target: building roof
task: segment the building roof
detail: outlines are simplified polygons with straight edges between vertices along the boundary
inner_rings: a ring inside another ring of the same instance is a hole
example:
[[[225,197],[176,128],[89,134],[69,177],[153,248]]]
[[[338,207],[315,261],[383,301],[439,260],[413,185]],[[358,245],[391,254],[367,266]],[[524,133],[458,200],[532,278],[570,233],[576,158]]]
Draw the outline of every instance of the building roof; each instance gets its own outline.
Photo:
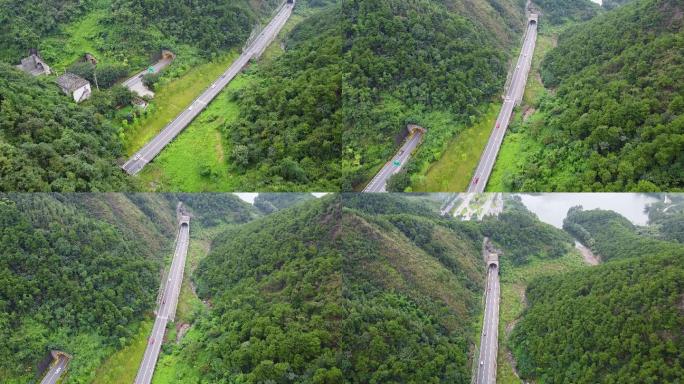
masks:
[[[21,63],[18,67],[25,72],[35,76],[50,73],[49,66],[36,54],[32,54],[27,57],[22,59]]]
[[[57,78],[57,84],[66,92],[72,92],[90,83],[88,81],[74,74],[70,73],[67,73]]]

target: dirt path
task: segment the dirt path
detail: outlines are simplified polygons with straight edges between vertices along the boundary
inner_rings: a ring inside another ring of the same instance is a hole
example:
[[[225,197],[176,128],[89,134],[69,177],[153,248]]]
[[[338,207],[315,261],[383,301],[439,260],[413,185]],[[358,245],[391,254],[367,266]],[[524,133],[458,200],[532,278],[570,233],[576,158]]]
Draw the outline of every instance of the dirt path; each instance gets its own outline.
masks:
[[[594,266],[599,264],[600,262],[600,258],[596,255],[588,248],[583,245],[577,241],[575,241],[575,248],[579,250],[579,251],[582,255],[585,261],[586,262],[590,265]]]

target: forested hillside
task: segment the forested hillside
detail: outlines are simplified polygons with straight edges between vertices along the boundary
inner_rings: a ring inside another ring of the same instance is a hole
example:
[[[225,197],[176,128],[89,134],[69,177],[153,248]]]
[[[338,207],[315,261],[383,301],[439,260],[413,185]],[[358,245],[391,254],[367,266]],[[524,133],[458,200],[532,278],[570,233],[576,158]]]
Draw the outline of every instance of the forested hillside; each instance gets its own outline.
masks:
[[[271,213],[291,207],[293,205],[316,198],[312,194],[302,193],[259,193],[254,202],[254,207],[265,213]]]
[[[329,195],[319,199],[305,201],[220,235],[213,243],[211,252],[200,265],[194,277],[200,296],[211,304],[211,310],[193,325],[193,333],[173,354],[194,373],[178,377],[186,380],[260,382],[363,383],[376,381],[469,382],[474,338],[471,326],[479,309],[479,298],[482,288],[482,267],[479,260],[481,236],[461,223],[447,221],[408,200],[395,196],[368,196],[376,204],[365,202],[365,195]],[[361,206],[376,205],[375,212],[365,212]]]
[[[12,383],[26,382],[36,374],[36,367],[51,349],[62,349],[74,355],[70,370],[73,377],[83,379],[89,377],[99,362],[114,349],[126,345],[128,338],[136,333],[139,321],[154,302],[159,279],[160,251],[169,248],[173,233],[152,230],[157,240],[148,242],[143,231],[138,238],[136,229],[110,223],[97,217],[107,213],[88,210],[84,206],[95,206],[95,201],[78,203],[68,202],[73,196],[35,194],[31,195],[0,195],[0,355],[4,356],[0,364],[0,381]],[[108,211],[121,209],[150,225],[151,219],[134,206],[127,206],[123,198],[112,203]],[[87,197],[103,204],[109,199],[104,195]],[[165,215],[175,215],[170,209]]]
[[[238,0],[230,1],[212,0],[197,2],[183,2],[168,0],[49,0],[29,1],[3,0],[0,9],[0,61],[17,64],[30,48],[39,48],[50,65],[63,60],[70,52],[59,52],[59,43],[64,44],[67,38],[66,28],[68,24],[86,18],[93,23],[94,30],[80,31],[88,34],[76,37],[86,41],[85,46],[113,61],[140,66],[146,64],[150,57],[165,48],[177,50],[183,44],[194,47],[206,57],[242,45],[259,19],[269,14],[280,2],[276,0]]]
[[[666,197],[671,201],[667,202],[660,202],[652,204],[647,207],[650,224],[656,227],[658,232],[663,239],[670,241],[677,241],[684,244],[684,195],[678,194],[671,194]]]
[[[340,330],[339,323],[342,318],[340,256],[333,246],[333,240],[340,213],[339,197],[329,197],[272,214],[265,218],[228,231],[214,241],[211,252],[199,266],[194,277],[200,296],[211,301],[212,309],[208,317],[197,324],[199,336],[196,341],[186,344],[181,358],[195,368],[205,382],[239,382],[252,383],[280,381],[331,383],[342,382],[341,371],[335,366],[339,355]]]
[[[681,331],[684,327],[684,316],[681,299],[684,294],[684,252],[660,257],[646,248],[637,258],[613,262],[575,272],[537,279],[531,283],[526,293],[529,307],[513,331],[511,338],[518,369],[523,379],[547,383],[680,383],[684,377],[684,337]],[[611,242],[620,242],[621,238],[613,238]]]
[[[316,190],[332,191],[339,190],[341,146],[341,119],[342,69],[340,23],[340,6],[333,5],[308,18],[296,27],[287,40],[287,50],[272,62],[259,66],[255,81],[235,95],[240,108],[238,120],[225,125],[222,130],[228,144],[227,155],[228,167],[239,174],[245,174],[243,190],[309,191]]]
[[[0,62],[0,191],[78,191],[114,191],[131,189],[131,185],[114,161],[123,152],[115,128],[91,107],[78,106],[70,99],[64,96],[50,80],[32,77]]]
[[[538,116],[523,125],[521,129],[526,141],[535,142],[517,156],[523,159],[520,166],[508,176],[505,188],[516,190],[539,191],[637,191],[677,190],[684,188],[684,72],[684,6],[677,0],[636,0],[584,23],[571,27],[560,35],[557,48],[551,51],[544,60],[541,72],[545,86],[556,89],[541,99]]]
[[[260,0],[256,1],[242,0],[209,0],[186,2],[171,0],[112,0],[111,15],[102,23],[108,27],[105,32],[109,35],[105,39],[105,48],[113,50],[122,49],[146,52],[157,50],[174,43],[182,43],[191,45],[207,55],[218,53],[223,50],[244,45],[261,12],[268,12],[281,2],[280,0]]]
[[[472,353],[476,338],[472,325],[480,312],[480,297],[483,287],[484,267],[480,260],[481,235],[468,230],[459,223],[442,219],[436,214],[415,214],[415,203],[398,196],[389,195],[377,196],[350,194],[343,196],[344,208],[339,235],[339,243],[343,258],[343,296],[345,300],[345,315],[343,323],[345,359],[342,364],[345,380],[352,383],[388,382],[453,383],[470,383],[470,367],[474,358]],[[374,212],[367,211],[365,207],[372,204],[376,207]]]
[[[39,45],[41,37],[58,32],[60,24],[71,21],[87,12],[95,1],[91,0],[39,0],[35,1],[3,0],[0,4],[0,61],[11,63],[18,63],[20,58],[27,53],[29,48],[35,48]]]
[[[0,194],[0,354],[4,357],[0,363],[0,383],[24,383],[36,377],[38,366],[52,349],[63,350],[74,357],[69,366],[68,383],[90,383],[99,365],[114,352],[137,342],[141,322],[153,308],[164,260],[170,255],[178,228],[176,210],[179,200],[192,216],[195,230],[222,224],[241,224],[259,216],[257,210],[234,195],[120,194]]]
[[[556,25],[571,21],[585,21],[590,19],[595,16],[600,10],[600,6],[590,0],[535,0],[534,4],[542,9],[542,17],[544,21],[548,20],[552,24]]]
[[[534,259],[551,259],[563,256],[572,248],[573,240],[567,233],[539,220],[537,216],[526,208],[518,196],[508,196],[505,200],[503,212],[497,217],[486,217],[481,224],[483,234],[491,238],[497,246],[501,248],[504,252],[503,258],[510,261],[513,265],[522,265]]]
[[[403,138],[407,123],[416,123],[428,129],[428,135],[416,163],[408,172],[414,172],[435,159],[434,155],[442,151],[445,143],[457,133],[459,125],[473,122],[479,114],[482,104],[489,102],[501,91],[506,76],[508,52],[522,26],[524,1],[508,1],[486,2],[419,0],[382,0],[362,1],[346,1],[344,9],[344,55],[346,63],[344,78],[344,169],[347,176],[344,189],[349,189],[368,180],[372,172],[389,158]]]
[[[614,211],[594,210],[585,211],[580,207],[574,207],[569,211],[562,227],[585,245],[590,248],[604,261],[636,257],[644,255],[684,255],[684,245],[657,239],[637,233],[637,228],[627,219]]]

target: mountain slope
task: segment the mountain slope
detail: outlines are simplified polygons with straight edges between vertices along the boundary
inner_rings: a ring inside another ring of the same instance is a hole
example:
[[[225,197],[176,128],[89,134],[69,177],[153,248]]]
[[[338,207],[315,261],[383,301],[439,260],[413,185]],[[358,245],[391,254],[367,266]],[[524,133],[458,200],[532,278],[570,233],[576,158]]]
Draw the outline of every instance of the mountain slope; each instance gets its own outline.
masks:
[[[0,191],[53,191],[62,192],[109,191],[126,190],[130,188],[130,184],[115,164],[115,160],[122,152],[122,147],[116,135],[116,129],[95,112],[92,107],[80,107],[59,92],[57,86],[46,80],[34,78],[0,62]]]
[[[0,195],[0,256],[0,354],[4,357],[0,363],[0,382],[26,382],[36,374],[36,366],[51,349],[61,349],[75,356],[70,366],[70,375],[74,382],[89,377],[102,359],[113,350],[125,346],[129,337],[136,334],[139,322],[153,305],[158,286],[161,251],[170,248],[173,232],[155,232],[156,237],[167,240],[162,247],[159,241],[147,244],[145,232],[138,237],[135,229],[113,224],[99,218],[100,212],[83,208],[94,205],[93,201],[76,204],[59,195],[32,194],[28,195]],[[151,219],[129,204],[125,209],[127,213],[149,223]],[[107,204],[107,195],[91,195],[86,198]],[[167,217],[174,214],[170,208],[166,213],[159,212]],[[117,207],[124,207],[125,203],[119,202]]]
[[[384,382],[437,382],[470,383],[470,366],[475,336],[471,327],[479,310],[479,295],[482,289],[482,268],[479,257],[479,241],[447,226],[435,215],[430,218],[404,214],[370,214],[354,209],[358,197],[346,196],[351,199],[342,217],[340,247],[345,259],[343,266],[343,295],[346,301],[346,320],[344,326],[345,355],[351,358],[345,365],[344,376],[351,383]],[[410,201],[390,196],[376,199],[394,200],[394,204],[410,205]]]
[[[462,124],[469,123],[480,113],[479,108],[499,93],[505,80],[507,52],[516,40],[515,36],[522,26],[524,3],[515,1],[498,1],[494,2],[418,0],[414,1],[386,0],[349,1],[344,4],[344,53],[346,64],[344,75],[344,168],[347,175],[345,191],[368,180],[372,171],[387,160],[406,134],[406,123],[416,123],[428,129],[428,138],[419,152],[425,156],[418,161],[422,163],[433,161],[432,154],[441,150],[446,141],[453,136]]]
[[[684,80],[684,9],[678,0],[637,0],[567,30],[560,35],[557,48],[551,51],[544,60],[541,72],[545,86],[556,88],[541,100],[538,115],[523,124],[521,130],[526,142],[536,143],[518,155],[522,163],[511,175],[506,189],[532,191],[672,191],[684,188]]]
[[[198,293],[212,302],[212,310],[207,319],[199,322],[197,340],[184,346],[183,357],[199,370],[203,379],[211,382],[232,381],[255,383],[268,381],[327,382],[340,382],[341,374],[336,367],[337,349],[339,342],[339,322],[342,316],[340,289],[340,254],[332,248],[334,232],[339,216],[339,199],[331,196],[272,214],[267,217],[229,231],[214,241],[211,253],[200,264],[195,275]]]
[[[317,10],[296,26],[286,41],[286,51],[270,62],[260,64],[256,70],[253,82],[233,95],[241,109],[237,120],[224,125],[221,130],[227,144],[227,165],[233,173],[244,175],[243,190],[274,191],[339,191],[341,140],[341,110],[342,78],[341,38],[339,26],[340,6],[334,4]]]
[[[510,338],[522,378],[548,383],[675,383],[683,380],[684,342],[681,331],[684,327],[684,315],[681,299],[684,294],[684,254],[661,257],[647,251],[638,258],[608,263],[585,270],[534,280],[526,291],[529,307]]]
[[[639,234],[636,227],[628,220],[619,214],[612,211],[595,210],[585,211],[580,207],[573,207],[564,221],[563,228],[601,257],[603,261],[636,257],[643,255],[667,255],[684,254],[684,245],[657,239]]]

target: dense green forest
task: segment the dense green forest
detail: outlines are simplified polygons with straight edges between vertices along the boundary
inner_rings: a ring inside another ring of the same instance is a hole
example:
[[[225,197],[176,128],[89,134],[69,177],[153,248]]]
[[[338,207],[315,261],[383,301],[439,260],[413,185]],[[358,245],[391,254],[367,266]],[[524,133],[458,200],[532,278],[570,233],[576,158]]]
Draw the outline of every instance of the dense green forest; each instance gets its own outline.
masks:
[[[546,383],[678,383],[684,379],[684,337],[681,332],[684,327],[681,298],[684,293],[684,252],[667,256],[659,256],[647,249],[639,257],[605,264],[575,272],[534,280],[525,292],[529,307],[513,331],[511,339],[518,370],[523,378]]]
[[[556,25],[571,21],[585,21],[590,19],[597,15],[600,10],[600,6],[590,0],[535,0],[534,4],[540,7],[543,13],[542,17],[544,21],[548,20],[552,24]]]
[[[252,29],[261,17],[266,16],[279,4],[279,0],[261,0],[257,1],[241,0],[227,2],[219,0],[184,2],[168,0],[49,0],[29,1],[3,0],[0,9],[0,61],[15,63],[31,48],[40,48],[47,62],[61,61],[64,55],[50,38],[59,41],[64,37],[66,25],[87,16],[93,18],[96,30],[94,35],[77,37],[91,39],[89,46],[99,53],[115,62],[139,66],[147,64],[150,57],[163,49],[179,50],[179,45],[191,46],[203,55],[209,56],[244,44]]]
[[[254,207],[267,214],[288,208],[293,205],[316,198],[312,194],[302,193],[259,193],[254,202]]]
[[[0,363],[0,381],[4,383],[24,383],[34,378],[38,366],[52,349],[62,350],[74,356],[69,365],[69,382],[78,383],[90,382],[98,366],[113,352],[127,346],[138,334],[140,322],[148,317],[158,290],[160,273],[164,260],[170,255],[177,229],[176,206],[180,200],[192,216],[195,228],[206,228],[224,223],[237,224],[249,221],[261,215],[258,211],[234,195],[184,194],[1,194],[0,199],[0,354],[4,357]]]
[[[255,82],[233,94],[240,107],[239,119],[223,126],[223,134],[228,144],[227,159],[231,171],[246,175],[243,190],[276,190],[281,191],[314,190],[339,191],[341,145],[341,111],[342,77],[341,38],[339,26],[340,8],[334,5],[325,10],[314,14],[297,26],[287,39],[287,50],[274,61],[259,66]]]
[[[376,168],[387,161],[404,137],[407,123],[416,123],[428,129],[427,137],[413,164],[409,166],[409,173],[416,172],[432,161],[463,124],[475,122],[483,104],[493,100],[503,87],[507,65],[507,53],[522,25],[524,1],[469,2],[461,1],[411,0],[345,1],[343,30],[345,61],[343,103],[344,107],[343,164],[346,177],[343,189],[348,190],[367,181]]]
[[[200,296],[211,304],[212,309],[193,325],[195,336],[181,344],[173,354],[196,369],[197,380],[254,383],[262,382],[355,383],[396,381],[415,382],[470,382],[469,364],[474,337],[471,326],[479,309],[479,295],[482,289],[482,268],[479,258],[481,235],[463,224],[442,219],[423,204],[396,196],[368,196],[373,202],[367,203],[364,195],[329,195],[284,208],[264,218],[229,230],[215,239],[210,253],[200,264],[194,276]],[[365,205],[376,206],[374,212],[364,212]]]
[[[678,194],[671,194],[666,197],[671,201],[667,202],[663,201],[658,203],[650,204],[647,208],[650,224],[657,227],[657,230],[661,238],[670,241],[677,241],[684,244],[684,195]]]
[[[552,258],[557,258],[566,254],[573,247],[573,240],[567,233],[539,220],[537,216],[526,208],[518,196],[510,196],[505,199],[505,210],[497,217],[486,216],[481,225],[483,234],[491,238],[497,246],[504,251],[504,257],[514,265],[524,264],[535,258],[543,259]]]
[[[225,50],[243,45],[249,36],[253,27],[258,21],[259,13],[273,10],[280,0],[262,0],[258,1],[240,0],[225,1],[221,0],[211,0],[184,2],[172,0],[113,0],[110,15],[103,23],[105,27],[104,49],[114,51],[125,47],[127,51],[131,50],[146,53],[157,51],[177,42],[191,45],[207,55],[215,54]]]
[[[25,56],[29,48],[36,48],[40,43],[41,38],[57,32],[61,24],[69,22],[86,13],[91,7],[94,2],[93,0],[45,0],[31,1],[1,0],[0,5],[0,61],[11,63],[18,63],[20,58]]]
[[[684,11],[681,2],[672,0],[636,0],[579,25],[573,26],[559,35],[558,44],[544,59],[541,72],[545,86],[555,89],[540,99],[538,116],[515,130],[521,131],[526,141],[537,143],[519,153],[520,165],[505,177],[504,186],[510,190],[542,191],[671,191],[684,188],[684,86],[684,19],[680,16]]]
[[[0,191],[57,191],[61,192],[78,191],[113,191],[131,189],[131,184],[114,162],[122,153],[122,147],[117,135],[117,130],[101,115],[94,108],[75,105],[72,100],[64,96],[52,82],[43,78],[34,78],[0,62]]]
[[[480,312],[480,297],[483,287],[483,266],[480,260],[481,236],[462,227],[460,223],[442,219],[434,212],[428,213],[415,203],[397,195],[348,194],[343,196],[344,210],[339,231],[339,247],[344,256],[342,293],[345,305],[343,344],[347,360],[342,363],[344,376],[350,383],[412,382],[429,383],[469,383],[475,332],[472,326]],[[374,207],[372,211],[366,209],[370,204]]]
[[[340,335],[339,321],[343,317],[340,292],[340,254],[334,248],[332,238],[339,219],[339,197],[330,196],[272,214],[265,218],[228,231],[213,242],[211,253],[201,262],[194,277],[200,296],[209,299],[213,307],[210,315],[197,323],[200,335],[196,342],[185,345],[183,357],[199,370],[206,382],[298,382],[329,383],[342,382],[342,376],[337,364]]]
[[[585,211],[580,207],[573,207],[568,213],[563,225],[564,229],[593,251],[600,256],[601,260],[605,261],[658,254],[679,255],[684,254],[684,244],[679,244],[658,239],[638,233],[638,228],[627,219],[614,211],[594,210]],[[676,225],[681,226],[681,222]]]
[[[51,349],[62,349],[74,354],[75,358],[70,368],[74,377],[87,378],[106,351],[126,345],[128,337],[134,334],[138,323],[153,304],[158,283],[160,260],[153,249],[159,247],[159,239],[147,242],[133,236],[131,231],[97,218],[89,211],[68,202],[70,197],[36,194],[32,195],[0,195],[0,342],[0,382],[25,382],[33,377],[37,365]],[[154,231],[155,237],[169,236],[169,233]],[[103,201],[104,194],[93,198]]]

